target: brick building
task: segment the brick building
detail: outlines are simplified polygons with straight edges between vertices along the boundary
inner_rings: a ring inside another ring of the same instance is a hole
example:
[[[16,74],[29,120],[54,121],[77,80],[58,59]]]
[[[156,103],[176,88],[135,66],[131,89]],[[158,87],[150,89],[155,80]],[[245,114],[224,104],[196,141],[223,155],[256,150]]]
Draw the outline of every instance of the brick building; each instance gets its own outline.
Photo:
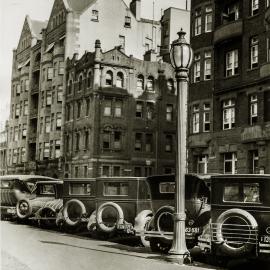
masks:
[[[189,170],[194,172],[211,173],[270,173],[270,56],[270,31],[266,24],[269,17],[269,1],[265,0],[233,1],[204,1],[192,0],[191,5],[191,45],[194,51],[194,61],[191,71],[189,98]]]
[[[170,65],[166,63],[148,61],[154,58],[150,51],[145,56],[146,62],[124,54],[120,46],[106,52],[102,52],[99,39],[95,45],[94,53],[86,52],[79,60],[77,55],[67,61],[66,121],[64,126],[65,146],[64,150],[65,156],[65,177],[93,177],[103,175],[111,176],[130,175],[141,176],[159,173],[172,173],[175,169],[175,131],[176,127],[175,98],[175,92],[173,76],[173,71]]]
[[[68,87],[66,75],[66,58],[72,58],[75,52],[81,58],[88,48],[94,48],[95,40],[101,39],[104,51],[120,45],[122,50],[126,55],[132,54],[135,58],[143,59],[143,55],[148,51],[157,53],[161,44],[161,22],[141,18],[141,0],[132,0],[129,7],[121,0],[108,1],[104,0],[55,0],[48,21],[42,22],[33,20],[26,16],[18,45],[13,54],[12,81],[8,142],[8,173],[36,173],[55,177],[62,176],[64,172],[64,159],[63,144],[64,132],[63,127],[65,116],[65,92]],[[151,58],[154,54],[150,53],[147,55]],[[110,30],[113,24],[114,31]]]
[[[8,140],[7,142],[8,136],[8,122],[7,120],[4,126],[0,125],[0,175],[4,175],[7,174],[7,148]],[[1,122],[0,124],[2,124]]]

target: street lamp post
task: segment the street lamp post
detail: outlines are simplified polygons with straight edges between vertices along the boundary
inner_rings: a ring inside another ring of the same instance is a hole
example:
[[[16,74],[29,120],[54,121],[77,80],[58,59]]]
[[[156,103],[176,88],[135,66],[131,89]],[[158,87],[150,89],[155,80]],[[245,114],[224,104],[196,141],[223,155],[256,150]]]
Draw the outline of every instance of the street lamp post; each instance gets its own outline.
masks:
[[[185,188],[186,158],[186,144],[187,122],[187,100],[188,78],[188,72],[192,61],[193,55],[192,49],[185,39],[185,33],[182,29],[178,32],[179,38],[173,42],[171,46],[170,57],[171,63],[175,71],[175,76],[177,83],[177,146],[176,169],[175,205],[174,222],[174,231],[172,248],[170,249],[168,259],[183,265],[185,257],[189,256],[189,251],[187,250],[185,236],[185,222],[186,218],[185,209]]]

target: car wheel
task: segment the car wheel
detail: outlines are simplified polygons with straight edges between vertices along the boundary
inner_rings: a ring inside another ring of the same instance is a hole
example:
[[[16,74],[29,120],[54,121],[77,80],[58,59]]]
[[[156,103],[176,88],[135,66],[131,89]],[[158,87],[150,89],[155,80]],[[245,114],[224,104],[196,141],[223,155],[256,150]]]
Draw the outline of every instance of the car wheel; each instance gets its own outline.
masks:
[[[43,210],[41,215],[42,219],[39,220],[39,224],[41,228],[51,228],[55,226],[56,224],[55,220],[55,216],[56,216],[54,211],[50,209],[45,209]]]
[[[171,244],[160,241],[160,239],[155,238],[151,238],[149,242],[150,242],[150,247],[153,252],[161,253],[166,254],[167,254],[171,247]]]
[[[152,216],[148,216],[144,219],[143,224],[143,230],[146,231],[149,229],[149,225],[152,218]],[[150,241],[145,239],[145,236],[140,236],[140,240],[143,246],[146,247],[150,247]]]

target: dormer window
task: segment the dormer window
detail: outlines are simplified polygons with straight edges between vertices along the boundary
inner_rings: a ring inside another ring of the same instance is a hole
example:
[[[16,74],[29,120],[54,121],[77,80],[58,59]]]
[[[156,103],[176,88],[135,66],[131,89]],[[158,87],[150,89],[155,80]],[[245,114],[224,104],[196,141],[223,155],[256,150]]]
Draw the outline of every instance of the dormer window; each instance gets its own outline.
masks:
[[[99,14],[98,10],[92,10],[92,16],[91,20],[94,21],[98,21],[99,19]]]
[[[127,16],[125,16],[125,22],[124,26],[128,28],[132,27],[131,26],[131,17]]]

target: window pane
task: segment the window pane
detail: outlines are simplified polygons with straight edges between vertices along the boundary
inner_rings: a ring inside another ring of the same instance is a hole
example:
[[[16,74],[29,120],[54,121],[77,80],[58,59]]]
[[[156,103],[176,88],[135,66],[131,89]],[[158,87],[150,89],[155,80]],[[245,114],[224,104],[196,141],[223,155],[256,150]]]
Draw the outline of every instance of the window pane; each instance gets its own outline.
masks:
[[[253,183],[249,184],[244,184],[243,188],[244,196],[244,202],[260,202],[259,184],[257,183]]]
[[[92,184],[88,183],[70,183],[69,187],[69,191],[71,195],[92,195],[93,191],[93,187]]]
[[[238,185],[227,185],[229,186],[225,186],[224,191],[224,201],[241,201],[240,194],[240,189]]]
[[[128,195],[128,191],[129,185],[128,183],[121,182],[118,182],[114,183],[104,183],[104,195],[107,196],[126,196]]]

